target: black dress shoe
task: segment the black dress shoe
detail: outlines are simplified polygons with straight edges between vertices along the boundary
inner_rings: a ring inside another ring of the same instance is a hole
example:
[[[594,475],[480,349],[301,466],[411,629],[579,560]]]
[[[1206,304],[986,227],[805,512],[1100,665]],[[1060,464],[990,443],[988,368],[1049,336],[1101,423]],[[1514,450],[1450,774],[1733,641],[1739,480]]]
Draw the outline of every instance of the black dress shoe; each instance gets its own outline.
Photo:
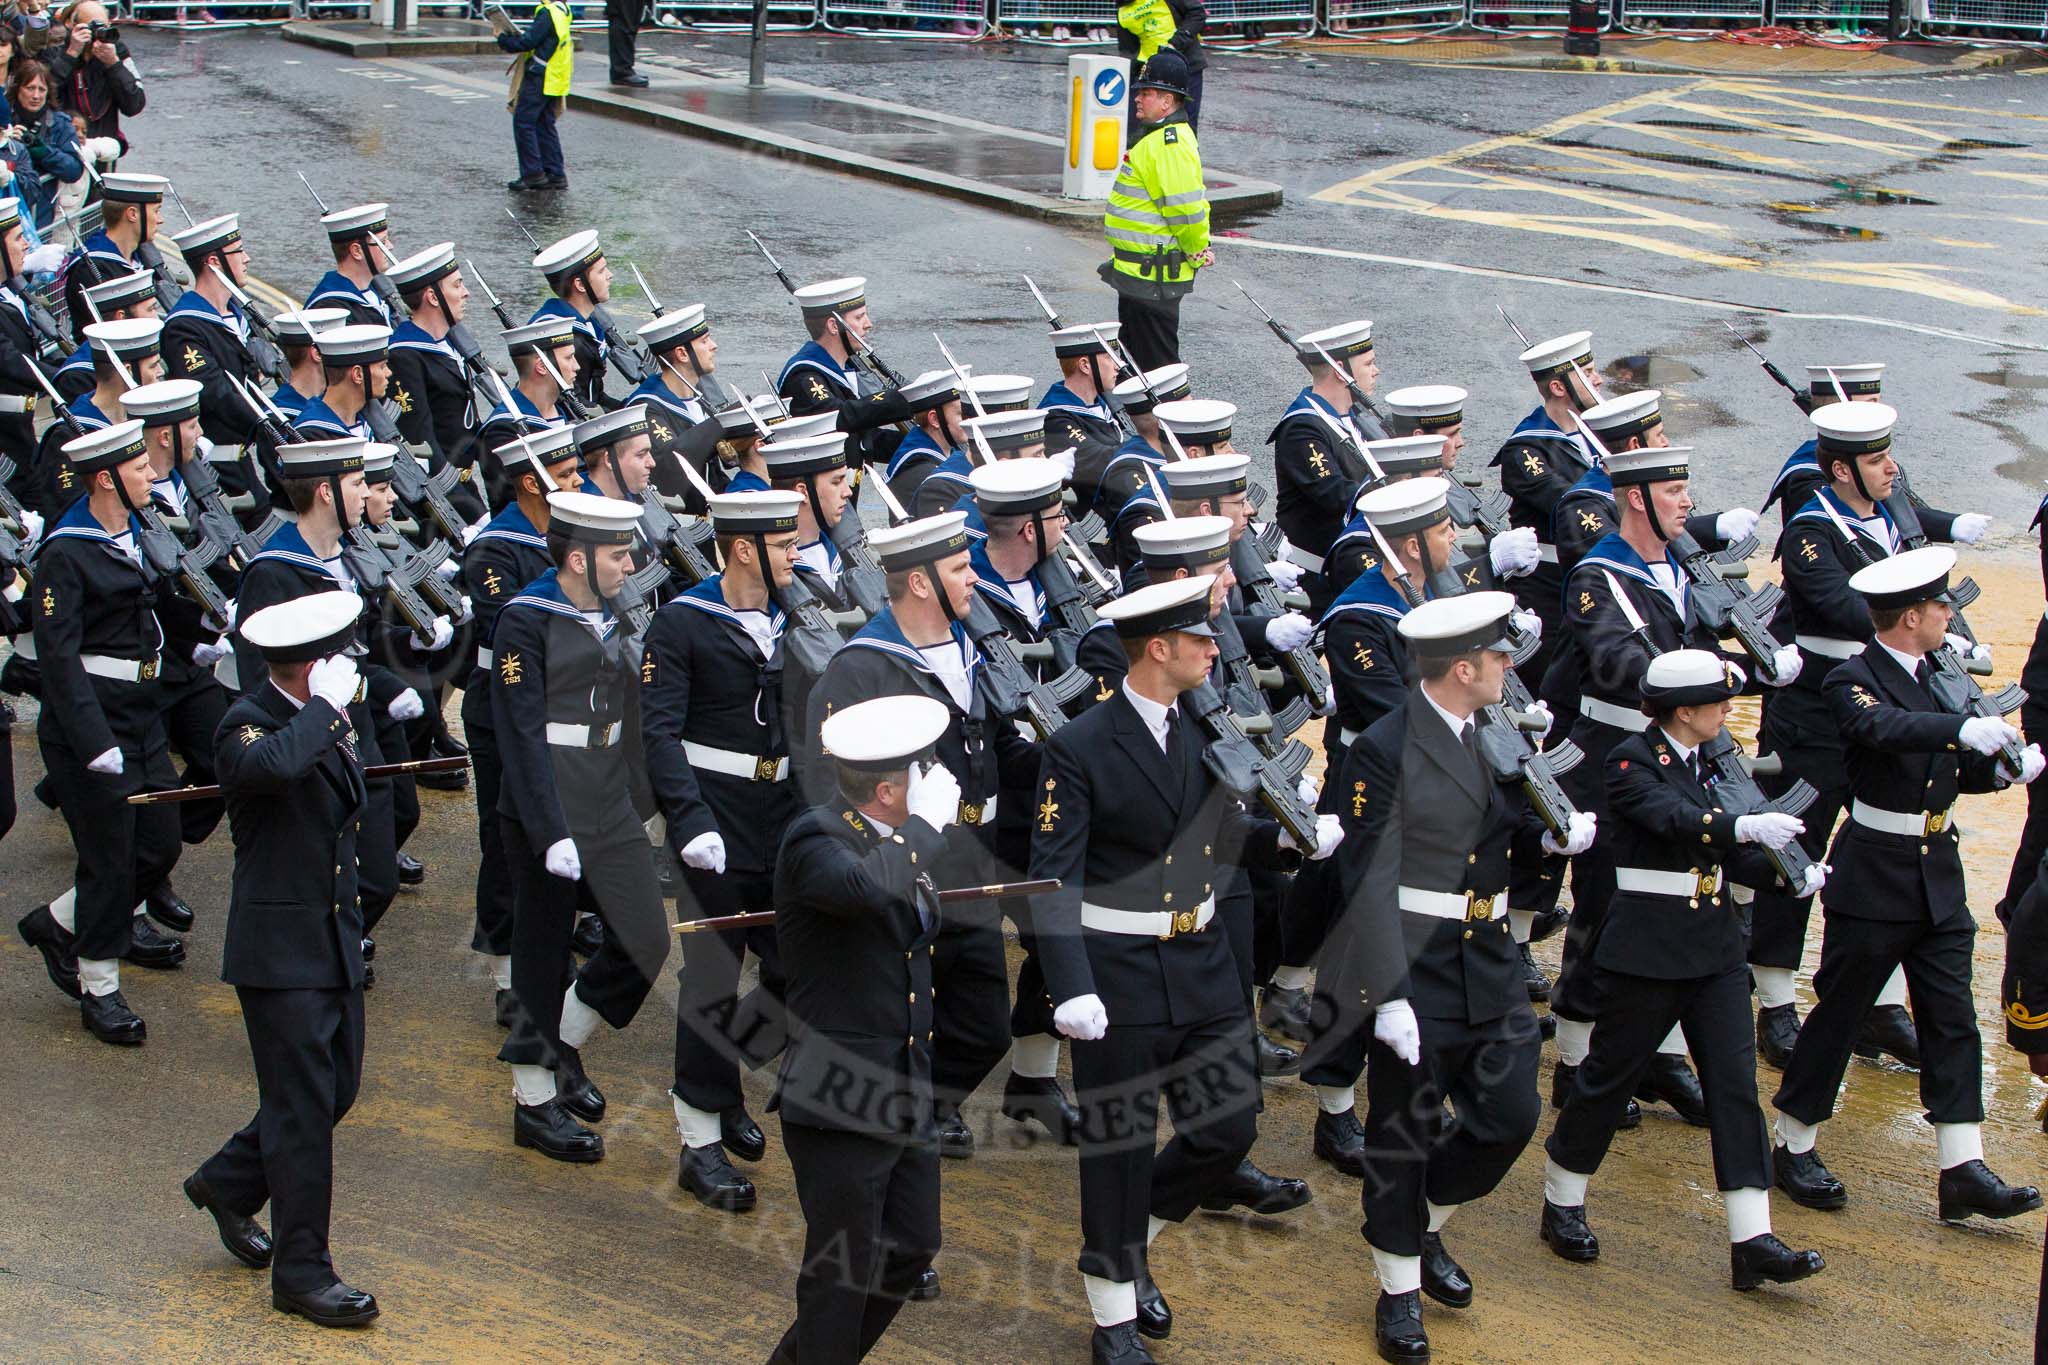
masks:
[[[210,1214],[215,1221],[221,1242],[230,1255],[250,1268],[261,1269],[271,1265],[274,1249],[270,1234],[251,1218],[236,1214],[222,1205],[208,1184],[196,1172],[183,1182],[183,1191],[194,1207]]]
[[[1138,1332],[1144,1337],[1155,1340],[1165,1340],[1170,1336],[1172,1325],[1172,1310],[1146,1269],[1139,1269],[1135,1285],[1137,1312],[1136,1325]]]
[[[335,1328],[363,1327],[378,1317],[380,1311],[374,1297],[337,1281],[323,1289],[300,1293],[272,1287],[272,1300],[274,1309],[304,1317],[320,1326]]]
[[[144,1043],[146,1036],[146,1026],[143,1020],[128,1008],[120,990],[104,995],[85,994],[80,998],[81,1022],[101,1042],[114,1045],[130,1046]]]
[[[1394,1295],[1382,1291],[1378,1297],[1375,1310],[1376,1345],[1379,1356],[1392,1365],[1412,1365],[1416,1362],[1426,1362],[1430,1357],[1430,1349],[1423,1325],[1420,1295],[1416,1290]]]
[[[548,186],[547,178],[543,175],[523,176],[507,183],[508,190],[519,192],[531,192],[545,190]]]
[[[1787,1283],[1812,1276],[1826,1267],[1818,1251],[1793,1250],[1773,1234],[1766,1233],[1731,1246],[1732,1287],[1738,1291],[1751,1291],[1767,1280],[1777,1283]]]
[[[558,1044],[555,1070],[557,1085],[557,1101],[572,1115],[586,1123],[600,1122],[604,1118],[607,1106],[605,1097],[589,1078],[582,1065],[579,1050],[564,1044]]]
[[[927,1266],[919,1275],[906,1295],[906,1300],[910,1302],[925,1302],[938,1299],[941,1295],[941,1284],[939,1274],[935,1267]]]
[[[2043,1199],[2038,1189],[2031,1186],[2011,1186],[1989,1169],[1982,1159],[1974,1159],[1941,1171],[1938,1188],[1939,1216],[1943,1222],[1959,1223],[1974,1213],[1996,1219],[2008,1218],[2042,1207]]]
[[[131,941],[128,950],[122,954],[122,960],[136,966],[154,970],[173,969],[182,965],[187,954],[183,940],[161,933],[146,915],[132,919],[130,933]]]
[[[1794,1155],[1786,1146],[1777,1145],[1772,1149],[1775,1185],[1797,1204],[1815,1210],[1835,1210],[1844,1207],[1848,1198],[1845,1186],[1824,1166],[1816,1149]]]
[[[581,916],[572,934],[571,947],[576,954],[586,958],[596,955],[604,945],[605,931],[603,921],[596,915]]]
[[[1364,1142],[1362,1127],[1354,1107],[1337,1114],[1319,1111],[1315,1120],[1312,1151],[1313,1155],[1329,1163],[1341,1173],[1356,1178],[1362,1178],[1364,1174],[1363,1152]]]
[[[366,964],[374,961],[376,950],[376,944],[374,939],[366,934],[360,939],[360,949],[363,960]]]
[[[1262,1031],[1255,1030],[1255,1044],[1259,1074],[1262,1078],[1294,1075],[1300,1071],[1303,1063],[1300,1053],[1274,1041]]]
[[[429,744],[429,757],[439,758],[467,757],[470,752],[464,743],[458,740],[444,728],[436,730]]]
[[[497,988],[494,992],[494,1014],[499,1027],[510,1029],[518,1012],[518,1004],[515,992],[508,988]]]
[[[1561,1258],[1575,1262],[1592,1262],[1599,1258],[1599,1245],[1585,1218],[1583,1206],[1560,1207],[1545,1199],[1543,1206],[1539,1231],[1540,1238]]]
[[[1756,1026],[1758,1055],[1769,1065],[1781,1071],[1788,1066],[1798,1038],[1800,1024],[1796,1004],[1789,1004],[1759,1008]]]
[[[613,74],[610,78],[610,85],[637,88],[647,88],[650,83],[648,78],[636,72],[630,72],[621,74]]]
[[[1000,1111],[1007,1117],[1018,1122],[1035,1121],[1061,1145],[1078,1146],[1082,1121],[1080,1112],[1055,1077],[1026,1077],[1011,1071],[1005,1082]]]
[[[1708,1114],[1699,1082],[1683,1055],[1660,1052],[1655,1054],[1637,1082],[1636,1095],[1637,1099],[1668,1103],[1690,1126],[1708,1126]]]
[[[75,936],[58,924],[45,904],[31,911],[18,922],[18,931],[25,943],[41,953],[50,981],[62,992],[75,1000],[81,996],[75,947]]]
[[[603,1137],[580,1124],[556,1098],[534,1106],[515,1104],[514,1127],[513,1131],[515,1146],[534,1149],[550,1159],[572,1164],[586,1164],[601,1161],[604,1155]]]
[[[1311,1035],[1310,1026],[1312,1007],[1311,992],[1306,988],[1284,988],[1269,984],[1263,989],[1257,1021],[1261,1027],[1281,1036],[1300,1042],[1307,1042]]]
[[[1096,1326],[1091,1336],[1091,1365],[1155,1365],[1155,1358],[1145,1345],[1134,1321],[1121,1323],[1111,1327]]]
[[[1873,1059],[1887,1053],[1907,1066],[1917,1069],[1920,1065],[1917,1030],[1905,1007],[1898,1005],[1878,1005],[1872,1007],[1861,1022],[1853,1050],[1856,1056]]]
[[[1529,1000],[1533,1003],[1547,1001],[1552,993],[1552,981],[1535,961],[1529,943],[1519,945],[1518,953]]]
[[[406,886],[417,886],[424,882],[426,874],[426,865],[411,854],[401,851],[396,859],[399,884]]]
[[[548,175],[546,179],[545,188],[552,191],[562,190],[568,187],[569,181],[566,175]]]
[[[1202,1198],[1200,1207],[1206,1211],[1221,1212],[1240,1206],[1262,1215],[1277,1215],[1302,1207],[1312,1200],[1312,1192],[1306,1182],[1297,1178],[1276,1176],[1264,1172],[1247,1157],[1221,1185]]]
[[[1553,906],[1551,909],[1536,914],[1531,924],[1530,943],[1541,942],[1565,928],[1569,920],[1569,910]]]
[[[374,987],[376,980],[375,967],[366,961],[363,968],[363,988],[366,992]]]
[[[1462,1309],[1471,1305],[1474,1289],[1466,1272],[1445,1249],[1440,1233],[1426,1232],[1423,1238],[1421,1259],[1422,1291],[1432,1299],[1449,1307]]]
[[[766,1148],[765,1134],[743,1105],[720,1113],[721,1142],[728,1153],[748,1162],[758,1162],[764,1156]]]
[[[166,881],[144,897],[145,908],[149,917],[176,933],[188,933],[195,923],[195,913],[170,884]]]
[[[469,769],[451,769],[417,774],[413,779],[416,786],[423,789],[453,792],[467,789],[470,779]],[[437,753],[435,757],[445,756]]]
[[[690,1193],[703,1205],[726,1212],[744,1212],[752,1209],[756,1202],[756,1191],[753,1183],[733,1168],[721,1144],[713,1143],[702,1147],[685,1147],[681,1154],[678,1181],[679,1186]]]
[[[972,1131],[967,1125],[957,1109],[947,1109],[936,1115],[936,1128],[939,1154],[944,1158],[961,1159],[971,1158],[975,1152],[975,1139]]]
[[[1640,1127],[1643,1120],[1642,1111],[1638,1103],[1634,1098],[1630,1098],[1624,1111],[1623,1116],[1617,1127],[1617,1131],[1631,1130]]]

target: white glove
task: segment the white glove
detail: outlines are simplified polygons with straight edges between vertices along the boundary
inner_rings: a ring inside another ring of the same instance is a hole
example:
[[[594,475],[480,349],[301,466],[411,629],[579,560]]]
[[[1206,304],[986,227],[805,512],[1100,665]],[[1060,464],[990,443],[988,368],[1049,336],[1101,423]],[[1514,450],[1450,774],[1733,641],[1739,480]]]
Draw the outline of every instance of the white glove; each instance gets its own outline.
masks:
[[[1069,448],[1049,457],[1059,469],[1063,483],[1071,483],[1074,476],[1077,452],[1075,448]]]
[[[2048,765],[2048,757],[2044,757],[2038,743],[2028,745],[2021,751],[2022,761],[2019,783],[2028,784],[2035,780]]]
[[[462,532],[462,543],[466,548],[489,523],[489,514],[479,517],[477,521],[465,527]]]
[[[1517,527],[1496,535],[1489,544],[1489,557],[1495,576],[1504,578],[1521,576],[1532,572],[1540,562],[1540,550],[1535,529],[1528,527]]]
[[[922,817],[935,831],[942,831],[958,819],[961,791],[958,780],[943,763],[934,762],[927,767],[912,764],[906,790],[906,803],[910,817]]]
[[[355,697],[360,681],[359,671],[355,661],[341,654],[314,662],[308,674],[308,688],[312,695],[325,701],[339,712],[345,712]]]
[[[1265,636],[1267,646],[1272,650],[1281,651],[1291,650],[1306,644],[1313,633],[1313,624],[1301,613],[1289,611],[1271,619],[1267,624]]]
[[[1956,634],[1950,633],[1944,636],[1944,643],[1960,657],[1966,660],[1976,660],[1989,661],[1992,655],[1989,647],[1982,644],[1973,644],[1966,638]]]
[[[1824,887],[1828,870],[1827,865],[1817,862],[1809,865],[1800,885],[1794,894],[1799,898],[1806,898],[1818,894]]]
[[[45,525],[45,521],[42,515],[31,510],[23,509],[20,518],[25,545],[32,546],[40,541]]]
[[[111,137],[93,137],[84,140],[83,145],[97,163],[114,163],[122,154],[122,145],[119,140]]]
[[[1804,822],[1795,816],[1774,812],[1765,812],[1737,817],[1735,825],[1735,837],[1738,842],[1759,844],[1772,851],[1783,849],[1805,830]]]
[[[465,594],[459,600],[459,609],[457,614],[453,619],[453,624],[458,626],[470,622],[474,616],[472,599]]]
[[[1778,647],[1774,654],[1773,665],[1774,675],[1766,684],[1774,687],[1785,687],[1795,680],[1803,669],[1803,659],[1796,645],[1786,644]]]
[[[461,563],[457,558],[451,555],[441,560],[435,567],[435,572],[445,578],[454,579],[460,573]]]
[[[1553,833],[1545,832],[1540,843],[1544,849],[1552,853],[1567,856],[1576,856],[1585,852],[1591,847],[1597,835],[1597,817],[1588,812],[1574,812],[1568,819],[1565,839],[1561,843]]]
[[[1554,726],[1555,718],[1546,701],[1538,700],[1533,706],[1532,711],[1540,714],[1544,723],[1539,731],[1532,732],[1531,737],[1536,744],[1540,745],[1547,738]]]
[[[1303,570],[1298,564],[1286,559],[1275,559],[1266,566],[1268,573],[1279,590],[1284,593],[1295,591],[1298,586]]]
[[[436,616],[433,621],[433,634],[430,640],[422,637],[417,633],[410,635],[410,643],[418,652],[432,652],[444,648],[453,638],[453,628],[448,619],[442,616]]]
[[[52,242],[31,249],[24,256],[22,265],[23,273],[28,274],[50,273],[60,269],[68,255],[66,248],[59,244]]]
[[[1724,511],[1717,516],[1715,524],[1716,531],[1724,543],[1732,544],[1745,538],[1753,531],[1759,520],[1759,514],[1754,510],[1738,507]]]
[[[701,833],[689,841],[681,851],[681,858],[684,864],[693,869],[720,874],[725,873],[727,862],[727,853],[722,834],[715,830]]]
[[[1297,781],[1297,794],[1304,803],[1312,807],[1319,797],[1319,786],[1316,778],[1305,772]]]
[[[124,772],[125,764],[123,755],[119,747],[113,747],[102,753],[88,764],[88,770],[105,775],[119,775]]]
[[[407,722],[420,718],[425,712],[424,703],[416,689],[408,687],[393,698],[387,707],[387,713],[394,721]]]
[[[208,642],[202,641],[195,644],[192,650],[191,657],[193,664],[202,670],[209,669],[228,653],[227,647],[217,642]]]
[[[1518,632],[1536,640],[1540,640],[1543,632],[1542,618],[1532,611],[1516,607],[1511,613],[1511,623]]]
[[[1962,721],[1959,730],[1959,741],[1977,753],[1986,756],[1997,753],[2005,744],[2018,741],[2020,732],[1999,717],[1972,717]]]
[[[1311,861],[1320,861],[1331,855],[1343,840],[1344,831],[1338,816],[1331,814],[1317,815],[1316,832],[1316,848],[1307,854]],[[1278,841],[1281,848],[1300,850],[1291,831],[1282,829]]]
[[[1058,1005],[1054,1012],[1054,1025],[1057,1032],[1071,1039],[1082,1041],[1100,1040],[1105,1036],[1108,1025],[1106,1009],[1100,997],[1093,993],[1072,998]]]
[[[1375,1011],[1373,1030],[1375,1039],[1383,1043],[1400,1059],[1412,1065],[1420,1064],[1420,1036],[1418,1023],[1411,1005],[1407,1000],[1395,1000],[1378,1006]]]
[[[582,870],[579,854],[573,839],[563,838],[550,845],[544,855],[544,867],[548,873],[571,881],[582,879]]]
[[[1967,545],[1973,545],[1979,542],[1990,526],[1991,518],[1987,515],[1975,513],[1964,513],[1956,516],[1951,525],[1951,536],[1953,541]]]

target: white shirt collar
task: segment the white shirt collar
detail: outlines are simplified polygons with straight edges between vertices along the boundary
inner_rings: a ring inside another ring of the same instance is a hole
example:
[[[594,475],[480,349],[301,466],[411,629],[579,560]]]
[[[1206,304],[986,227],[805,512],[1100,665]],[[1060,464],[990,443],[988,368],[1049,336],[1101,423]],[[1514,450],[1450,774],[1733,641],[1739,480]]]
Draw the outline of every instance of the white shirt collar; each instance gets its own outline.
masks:
[[[1418,689],[1423,699],[1440,718],[1454,736],[1462,743],[1466,726],[1473,722],[1471,717],[1459,717],[1450,712],[1437,702],[1426,689]]]
[[[1691,748],[1684,745],[1671,736],[1670,732],[1659,727],[1659,732],[1679,760],[1689,764],[1696,751],[1696,746]]]
[[[290,703],[294,711],[301,710],[306,703],[292,696],[287,692],[272,679],[269,685]]]
[[[1873,643],[1888,653],[1908,675],[1917,677],[1918,669],[1924,657],[1920,655],[1911,655],[1898,651],[1880,639],[1873,637]]]
[[[865,812],[856,812],[874,829],[878,836],[885,839],[894,834],[894,827]]]
[[[1122,686],[1123,694],[1144,722],[1155,741],[1164,753],[1167,744],[1169,707],[1140,694],[1131,688],[1127,677]]]

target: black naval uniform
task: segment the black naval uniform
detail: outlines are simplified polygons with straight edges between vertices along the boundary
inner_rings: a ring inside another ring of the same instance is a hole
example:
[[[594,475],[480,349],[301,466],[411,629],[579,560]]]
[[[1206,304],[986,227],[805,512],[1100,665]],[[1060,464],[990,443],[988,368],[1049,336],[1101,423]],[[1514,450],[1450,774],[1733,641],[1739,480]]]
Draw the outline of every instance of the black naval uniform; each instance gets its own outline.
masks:
[[[1053,383],[1037,405],[1046,413],[1046,450],[1053,453],[1069,449],[1075,451],[1075,467],[1071,483],[1080,507],[1092,506],[1101,489],[1106,468],[1123,444],[1124,430],[1116,419],[1106,394],[1087,404],[1062,381]]]
[[[218,733],[217,756],[235,854],[221,978],[236,988],[257,1074],[259,1105],[256,1116],[200,1167],[198,1174],[226,1210],[250,1218],[271,1204],[274,1289],[302,1295],[336,1283],[327,1245],[333,1188],[333,1129],[349,1111],[359,1090],[364,1048],[363,919],[357,884],[357,836],[368,798],[353,724],[317,696],[300,705],[265,679],[227,710]]]
[[[0,284],[0,453],[15,462],[19,483],[15,491],[20,500],[32,506],[32,501],[23,495],[36,452],[34,428],[34,407],[44,396],[28,365],[39,355],[38,336],[29,321],[26,305],[12,288]],[[47,514],[54,518],[63,509],[51,507]]]
[[[797,1316],[770,1358],[775,1365],[849,1365],[870,1353],[941,1246],[940,1175],[933,1130],[933,940],[940,920],[930,872],[946,858],[946,837],[918,816],[889,832],[837,799],[806,810],[791,823],[775,862],[773,897],[795,1035],[783,1061],[775,1100],[806,1225],[806,1243],[797,1286]]]
[[[1559,429],[1539,404],[1503,444],[1489,464],[1499,469],[1502,491],[1509,498],[1511,525],[1536,529],[1541,559],[1534,571],[1513,581],[1512,588],[1520,606],[1537,614],[1543,623],[1543,637],[1536,654],[1517,668],[1525,678],[1541,681],[1561,641],[1563,573],[1557,563],[1558,549],[1552,537],[1555,505],[1592,466],[1582,440]],[[1593,777],[1597,787],[1599,770],[1596,762]]]
[[[2037,792],[2035,784],[2029,784],[2027,816],[2012,863],[2005,891],[1996,909],[2002,922],[2011,923],[2021,896],[2034,884],[2044,855],[2048,853],[2048,787]],[[2048,613],[2044,613],[2037,626],[2019,682],[2028,695],[2020,713],[2020,723],[2028,742],[2048,744]],[[2040,540],[2043,589],[2048,591],[2048,532]],[[2048,498],[2044,498],[2029,529],[2040,529],[2048,512]]]
[[[1352,514],[1353,504],[1368,472],[1358,452],[1361,441],[1381,439],[1386,433],[1370,413],[1355,407],[1340,414],[1310,386],[1300,393],[1267,440],[1273,445],[1277,486],[1276,520],[1297,553],[1294,560],[1306,570],[1301,587],[1310,595],[1311,609],[1319,614],[1336,595],[1322,579],[1322,562]]]
[[[858,470],[871,463],[885,467],[904,434],[894,426],[912,419],[911,406],[894,387],[883,387],[863,370],[843,368],[819,342],[809,341],[785,365],[778,379],[777,392],[787,401],[792,416],[805,416],[829,410],[839,413],[838,430],[849,434],[846,450],[848,464]]]
[[[208,624],[204,613],[183,593],[159,596],[157,614],[165,635],[159,680],[167,741],[183,761],[180,785],[214,785],[214,740],[229,698],[210,667],[202,668],[193,659],[196,648],[220,640],[219,627]],[[223,800],[179,802],[181,837],[186,845],[200,844],[211,834],[226,811]],[[170,479],[158,483],[152,497],[164,514],[197,523],[180,477],[174,473]],[[231,595],[236,585],[234,574],[221,572],[217,564],[213,575]],[[195,545],[204,535],[194,523],[188,539]]]
[[[230,383],[230,376],[253,388],[263,388],[266,382],[248,352],[249,323],[232,302],[224,315],[198,292],[189,289],[164,319],[160,348],[168,378],[191,378],[203,386],[199,399],[202,432],[209,441],[221,446],[250,447],[255,440],[256,423],[247,404]],[[268,461],[245,456],[216,462],[224,493],[230,495],[255,494],[259,510],[268,506],[270,495],[263,476]]]
[[[396,411],[396,427],[408,443],[431,451],[427,464],[429,474],[451,464],[464,472],[461,479],[449,492],[450,501],[463,516],[474,519],[485,511],[473,472],[478,446],[469,424],[473,394],[464,362],[446,338],[434,338],[409,320],[393,330],[388,356],[391,373],[386,397]]]

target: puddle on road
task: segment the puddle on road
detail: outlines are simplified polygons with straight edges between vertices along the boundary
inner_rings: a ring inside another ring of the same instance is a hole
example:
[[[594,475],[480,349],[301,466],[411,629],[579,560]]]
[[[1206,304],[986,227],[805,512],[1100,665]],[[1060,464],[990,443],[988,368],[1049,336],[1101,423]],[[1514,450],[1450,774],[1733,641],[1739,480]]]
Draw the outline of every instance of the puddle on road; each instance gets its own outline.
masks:
[[[2011,389],[2032,390],[2048,389],[2048,376],[2028,374],[2006,369],[1993,371],[1966,372],[1966,377],[1993,386]]]
[[[1653,387],[1664,389],[1703,377],[1701,371],[1684,361],[1668,355],[1638,353],[1615,357],[1602,370],[1604,378],[1616,385],[1636,388]]]
[[[1783,225],[1839,240],[1882,240],[1888,235],[1878,230],[1824,220],[1808,216],[1818,211],[1818,205],[1783,202],[1773,202],[1763,207],[1766,215]]]

